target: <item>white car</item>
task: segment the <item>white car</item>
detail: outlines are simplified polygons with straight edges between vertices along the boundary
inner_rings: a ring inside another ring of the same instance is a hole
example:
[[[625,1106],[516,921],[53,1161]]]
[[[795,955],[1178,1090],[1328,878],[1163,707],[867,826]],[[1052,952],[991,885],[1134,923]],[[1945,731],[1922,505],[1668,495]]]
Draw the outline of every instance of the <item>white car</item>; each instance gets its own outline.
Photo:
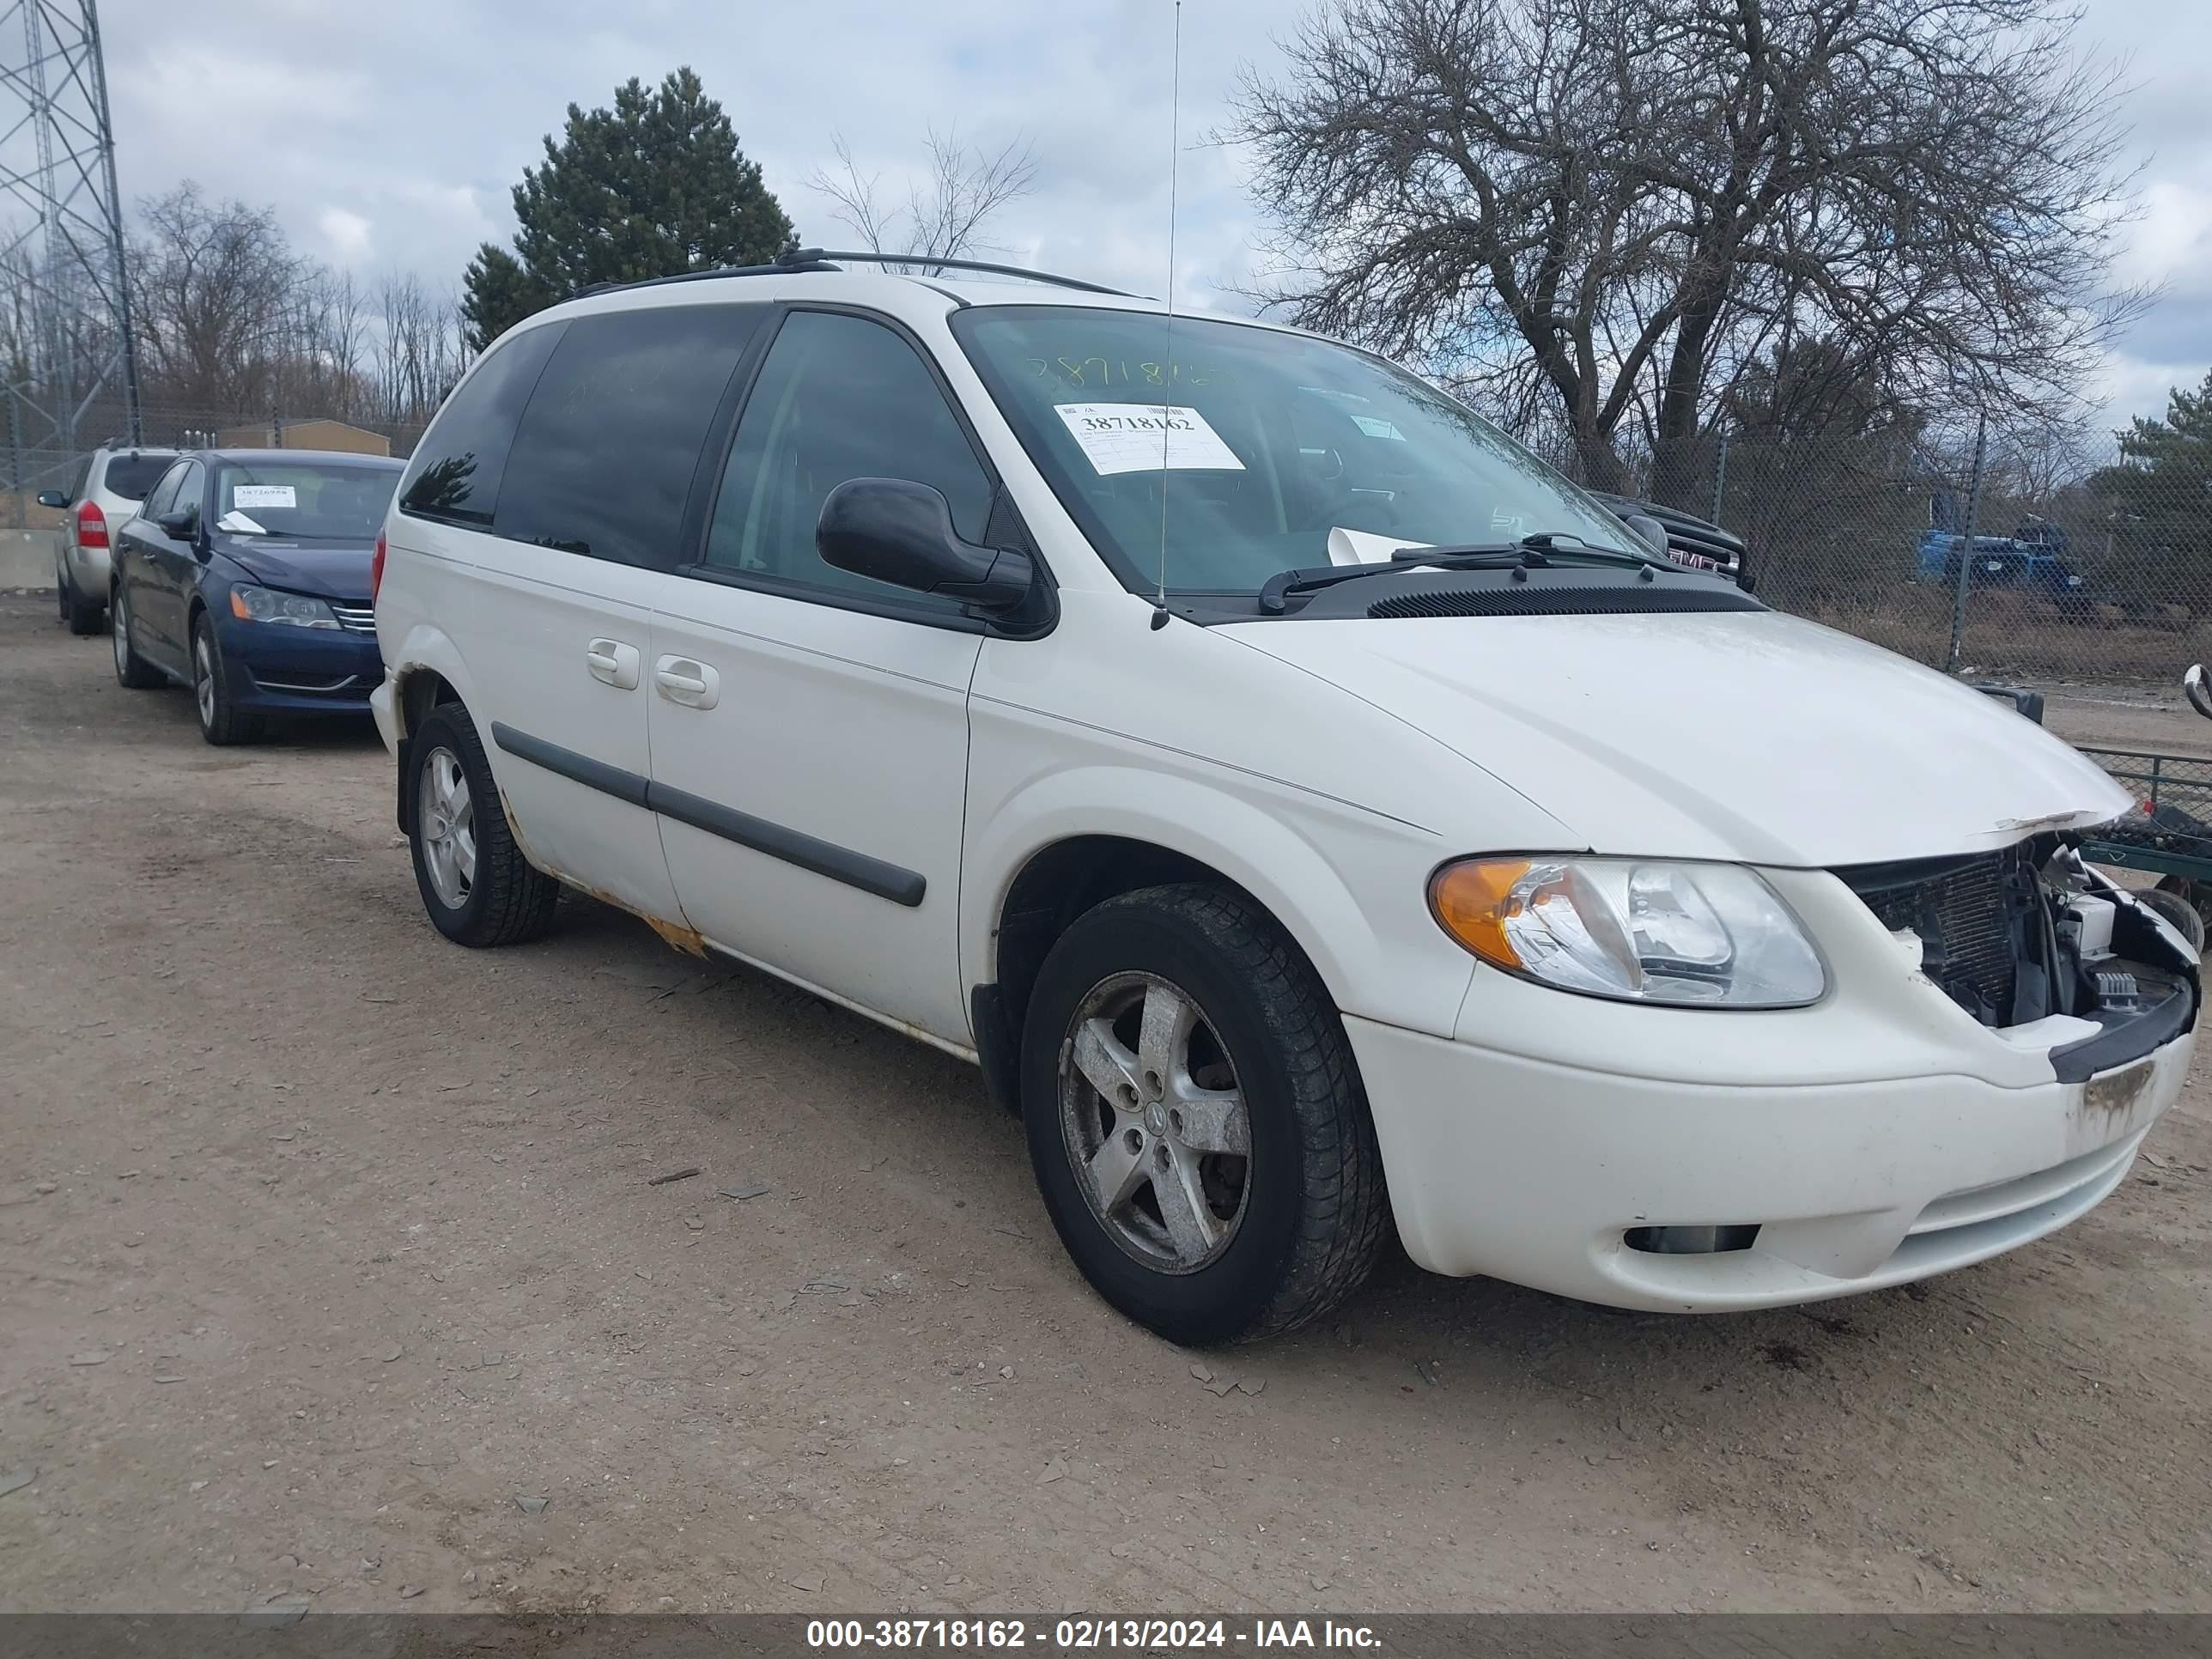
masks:
[[[1394,1231],[1417,1262],[1630,1308],[1698,1311],[1768,1307],[1887,1286],[1991,1256],[2079,1218],[2116,1187],[2187,1071],[2199,989],[2191,948],[2075,855],[2074,836],[2131,805],[2100,769],[1986,696],[1638,549],[1618,520],[1443,394],[1370,355],[1268,324],[1186,317],[1081,284],[848,270],[857,256],[801,254],[772,268],[635,285],[564,303],[520,324],[473,366],[416,450],[379,547],[380,725],[398,757],[398,811],[430,918],[464,945],[507,945],[542,934],[564,885],[629,908],[681,947],[740,959],[980,1065],[991,1093],[1022,1115],[1043,1198],[1070,1255],[1111,1304],[1176,1340],[1224,1342],[1310,1320],[1352,1290]],[[1727,721],[1682,718],[1685,687]]]
[[[112,557],[115,534],[137,514],[147,493],[178,459],[177,451],[107,444],[88,455],[68,489],[40,492],[40,506],[66,510],[67,516],[52,531],[59,617],[75,635],[96,634],[104,624],[113,586]]]

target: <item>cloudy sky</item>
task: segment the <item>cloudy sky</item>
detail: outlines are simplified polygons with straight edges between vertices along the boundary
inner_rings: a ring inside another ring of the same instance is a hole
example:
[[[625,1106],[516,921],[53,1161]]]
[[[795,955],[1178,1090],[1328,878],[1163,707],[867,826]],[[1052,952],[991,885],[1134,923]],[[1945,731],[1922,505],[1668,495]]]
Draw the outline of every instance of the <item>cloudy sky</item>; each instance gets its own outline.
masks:
[[[508,191],[570,102],[607,103],[616,83],[690,63],[729,111],[740,138],[807,240],[832,246],[848,238],[806,182],[840,132],[892,189],[933,124],[994,144],[1025,135],[1039,158],[1038,191],[1006,213],[994,234],[1024,262],[1158,293],[1167,258],[1170,0],[934,0],[926,6],[849,0],[626,0],[621,6],[562,0],[193,0],[185,27],[174,0],[104,0],[101,9],[123,191],[134,199],[192,177],[214,193],[273,204],[298,247],[365,274],[399,267],[450,285],[479,241],[509,234]],[[2212,361],[2212,11],[2201,0],[2083,0],[2086,41],[2129,65],[2136,87],[2125,112],[2144,163],[2145,218],[2132,232],[2120,276],[2166,290],[2110,367],[2113,413],[2161,407],[2167,386],[2199,380]],[[1194,304],[1234,304],[1219,293],[1249,270],[1255,227],[1235,154],[1195,143],[1223,118],[1241,65],[1269,66],[1304,0],[1186,0],[1177,297]]]

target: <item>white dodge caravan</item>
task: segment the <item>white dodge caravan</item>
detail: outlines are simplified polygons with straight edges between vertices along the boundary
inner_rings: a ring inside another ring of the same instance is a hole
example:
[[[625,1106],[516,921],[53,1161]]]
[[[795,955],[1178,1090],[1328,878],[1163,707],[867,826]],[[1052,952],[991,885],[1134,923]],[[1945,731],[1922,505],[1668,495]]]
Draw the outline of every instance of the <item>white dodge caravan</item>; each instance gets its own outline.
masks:
[[[1631,1308],[1698,1311],[1771,1306],[1887,1286],[1994,1255],[2083,1215],[2118,1184],[2188,1068],[2199,985],[2191,946],[2075,855],[2076,835],[2131,805],[2099,769],[1992,699],[1646,551],[1622,522],[1431,386],[1362,351],[1258,322],[1192,319],[1081,283],[848,270],[862,256],[797,254],[777,266],[603,291],[536,315],[497,342],[450,398],[411,461],[379,548],[380,725],[398,757],[398,806],[429,916],[463,945],[511,945],[544,932],[564,884],[633,910],[683,948],[738,958],[980,1064],[991,1092],[1021,1115],[1043,1197],[1067,1250],[1109,1301],[1176,1340],[1222,1342],[1308,1321],[1352,1291],[1394,1230],[1417,1262]],[[1679,718],[1686,686],[1726,720]]]

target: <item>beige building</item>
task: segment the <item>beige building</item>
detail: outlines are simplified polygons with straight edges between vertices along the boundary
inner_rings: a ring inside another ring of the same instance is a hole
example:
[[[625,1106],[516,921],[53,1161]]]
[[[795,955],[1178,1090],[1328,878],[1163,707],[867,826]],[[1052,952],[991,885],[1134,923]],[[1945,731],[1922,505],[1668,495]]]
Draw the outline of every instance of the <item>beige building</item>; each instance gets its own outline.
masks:
[[[310,418],[228,428],[216,433],[214,447],[222,448],[276,447],[331,451],[380,456],[391,454],[391,441],[385,435],[332,419]]]

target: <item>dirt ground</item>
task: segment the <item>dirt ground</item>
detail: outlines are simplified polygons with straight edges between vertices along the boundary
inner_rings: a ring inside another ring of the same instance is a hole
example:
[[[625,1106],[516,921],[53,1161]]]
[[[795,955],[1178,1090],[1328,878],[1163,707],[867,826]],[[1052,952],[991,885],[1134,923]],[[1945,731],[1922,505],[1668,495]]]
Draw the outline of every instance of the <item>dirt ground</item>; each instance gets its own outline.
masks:
[[[43,595],[0,602],[0,1608],[231,1611],[291,1595],[321,1609],[1151,1611],[2212,1608],[2212,1097],[2199,1080],[2112,1200],[2056,1239],[1928,1285],[1804,1310],[1691,1321],[1604,1312],[1486,1281],[1446,1282],[1395,1261],[1339,1325],[1202,1362],[1256,1389],[1216,1395],[1182,1353],[1121,1322],[1086,1291],[1049,1233],[1016,1133],[964,1066],[771,981],[678,957],[635,921],[580,902],[540,945],[481,954],[445,945],[425,921],[390,814],[387,758],[366,730],[220,752],[200,743],[185,694],[118,690],[103,640],[69,638]],[[2112,693],[2057,704],[2052,723],[2084,739],[2193,738],[2178,696]]]

